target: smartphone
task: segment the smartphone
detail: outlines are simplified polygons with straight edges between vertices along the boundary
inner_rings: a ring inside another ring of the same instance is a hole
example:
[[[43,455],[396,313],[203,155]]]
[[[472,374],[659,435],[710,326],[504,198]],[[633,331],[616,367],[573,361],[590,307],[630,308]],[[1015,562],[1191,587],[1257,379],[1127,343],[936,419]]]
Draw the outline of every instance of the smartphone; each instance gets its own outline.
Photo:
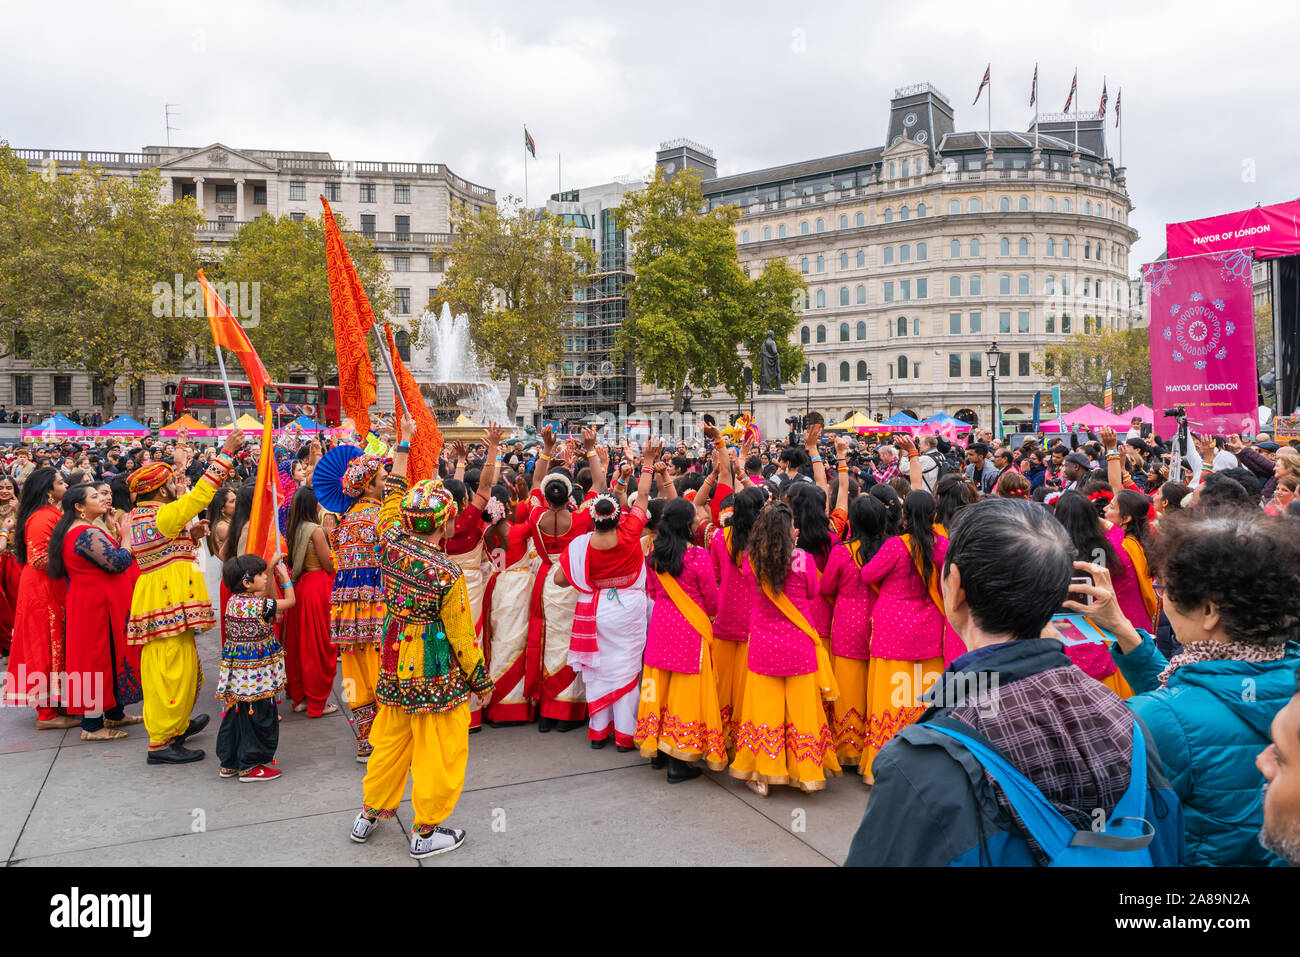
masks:
[[[1092,595],[1071,590],[1067,599],[1089,607],[1092,603]],[[1076,575],[1071,578],[1070,586],[1081,585],[1092,585],[1093,581],[1090,575]],[[1057,613],[1067,615],[1078,614],[1078,611],[1063,605]]]

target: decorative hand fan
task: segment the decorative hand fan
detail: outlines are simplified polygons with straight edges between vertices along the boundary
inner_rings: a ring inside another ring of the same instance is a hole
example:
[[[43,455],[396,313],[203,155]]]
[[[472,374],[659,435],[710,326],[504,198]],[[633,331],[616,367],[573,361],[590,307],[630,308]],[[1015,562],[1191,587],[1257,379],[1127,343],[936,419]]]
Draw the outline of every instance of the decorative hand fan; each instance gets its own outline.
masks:
[[[344,493],[341,484],[341,478],[349,463],[355,458],[364,454],[362,449],[353,445],[340,445],[328,451],[317,463],[312,475],[312,485],[319,505],[331,512],[344,513],[356,500]]]

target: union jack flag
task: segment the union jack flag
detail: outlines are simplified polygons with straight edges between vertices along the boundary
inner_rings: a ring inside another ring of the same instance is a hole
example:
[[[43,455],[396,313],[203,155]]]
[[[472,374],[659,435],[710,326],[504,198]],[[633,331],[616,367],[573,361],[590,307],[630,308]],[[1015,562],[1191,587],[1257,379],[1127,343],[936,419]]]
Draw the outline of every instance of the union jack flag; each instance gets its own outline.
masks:
[[[1062,112],[1068,112],[1072,104],[1075,95],[1077,91],[1077,71],[1076,69],[1072,82],[1068,97]]]
[[[1122,87],[1117,93],[1116,101],[1114,110],[1115,116],[1115,125],[1118,127],[1120,121],[1120,117],[1122,96]]]
[[[1100,119],[1104,120],[1108,99],[1108,95],[1105,80],[1103,86],[1103,91],[1101,97],[1099,109]]]
[[[991,73],[991,62],[986,68],[986,69],[979,87],[977,91],[977,95],[972,105],[975,105],[978,101],[984,89],[989,86]]]
[[[1038,66],[1036,63],[1035,66],[1031,88],[1031,96],[1029,102],[1029,106],[1034,106],[1036,102],[1038,83]]]

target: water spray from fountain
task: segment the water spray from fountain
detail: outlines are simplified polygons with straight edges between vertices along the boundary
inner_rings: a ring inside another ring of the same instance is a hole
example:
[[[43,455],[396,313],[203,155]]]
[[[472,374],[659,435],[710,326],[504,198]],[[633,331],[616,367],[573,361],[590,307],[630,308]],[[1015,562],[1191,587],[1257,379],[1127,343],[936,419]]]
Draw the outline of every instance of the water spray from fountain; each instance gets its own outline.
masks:
[[[463,414],[473,422],[473,432],[481,434],[483,427],[491,423],[510,424],[505,402],[496,386],[482,373],[470,335],[468,318],[464,313],[453,317],[445,301],[438,316],[426,311],[420,319],[420,341],[428,345],[414,354],[409,367],[431,409],[442,425],[444,434],[449,434],[448,426]]]

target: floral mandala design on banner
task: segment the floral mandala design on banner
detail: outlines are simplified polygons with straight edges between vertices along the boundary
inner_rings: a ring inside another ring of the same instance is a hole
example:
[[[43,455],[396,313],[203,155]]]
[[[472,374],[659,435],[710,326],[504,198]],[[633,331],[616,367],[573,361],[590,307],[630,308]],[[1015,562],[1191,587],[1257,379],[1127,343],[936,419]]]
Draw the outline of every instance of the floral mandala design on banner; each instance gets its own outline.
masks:
[[[1222,265],[1221,276],[1225,281],[1240,281],[1247,285],[1251,285],[1253,281],[1253,259],[1250,253],[1242,250],[1234,250],[1220,255],[1219,259]]]
[[[1228,354],[1227,348],[1222,344],[1224,337],[1232,335],[1236,329],[1233,322],[1221,320],[1221,314],[1225,309],[1225,302],[1220,298],[1207,303],[1202,293],[1193,291],[1186,304],[1177,303],[1170,307],[1171,324],[1165,327],[1162,334],[1165,341],[1175,341],[1178,347],[1173,351],[1172,358],[1180,363],[1190,357],[1195,368],[1200,370],[1205,368],[1207,357],[1212,355],[1216,359],[1225,359]]]
[[[1144,278],[1150,286],[1149,296],[1153,297],[1158,296],[1162,289],[1172,284],[1172,274],[1177,268],[1177,264],[1167,260],[1148,264],[1145,268]]]

